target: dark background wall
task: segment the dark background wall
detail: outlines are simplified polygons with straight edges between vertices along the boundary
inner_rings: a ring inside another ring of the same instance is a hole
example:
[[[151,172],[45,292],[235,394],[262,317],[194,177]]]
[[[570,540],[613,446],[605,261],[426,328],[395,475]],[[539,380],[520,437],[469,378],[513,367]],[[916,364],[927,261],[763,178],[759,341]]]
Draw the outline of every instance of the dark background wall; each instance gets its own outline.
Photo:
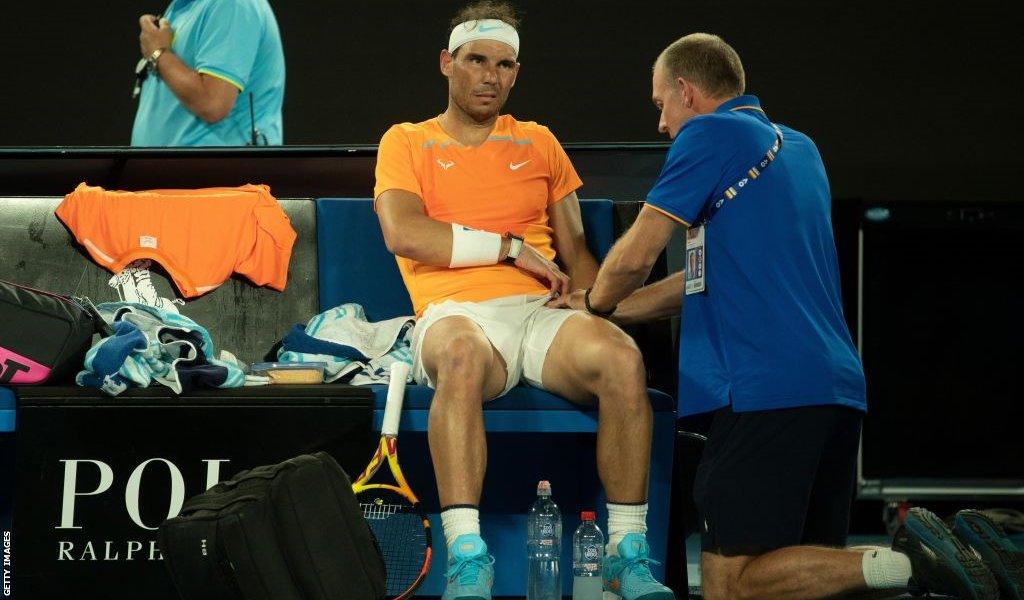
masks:
[[[1020,127],[1020,109],[1016,104],[1024,57],[1009,2],[985,0],[968,3],[900,2],[872,0],[858,2],[638,1],[519,0],[516,4],[524,13],[522,72],[506,111],[550,125],[563,142],[657,141],[656,114],[650,102],[650,62],[665,45],[686,32],[717,32],[737,48],[746,66],[749,91],[758,95],[773,119],[806,131],[818,142],[831,174],[835,196],[895,199],[1013,199],[1013,177],[1024,165],[1020,140],[1009,133]],[[288,70],[284,134],[287,144],[373,144],[392,122],[425,119],[444,110],[445,85],[436,67],[448,20],[460,1],[272,0],[282,31]],[[154,0],[106,0],[99,2],[57,1],[6,4],[0,50],[6,61],[0,113],[0,146],[126,145],[135,109],[129,97],[132,67],[139,56],[137,15],[162,12],[167,3]]]

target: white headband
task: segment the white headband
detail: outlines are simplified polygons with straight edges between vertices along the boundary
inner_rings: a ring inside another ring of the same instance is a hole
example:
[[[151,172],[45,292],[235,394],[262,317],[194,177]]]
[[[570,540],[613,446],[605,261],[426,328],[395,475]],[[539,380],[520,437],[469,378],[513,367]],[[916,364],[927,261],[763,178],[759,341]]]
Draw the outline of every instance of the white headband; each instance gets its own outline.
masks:
[[[518,57],[520,46],[519,35],[515,28],[501,20],[495,19],[485,19],[464,22],[456,26],[451,33],[449,43],[448,52],[453,53],[461,46],[468,42],[478,40],[491,40],[501,42],[510,46]]]

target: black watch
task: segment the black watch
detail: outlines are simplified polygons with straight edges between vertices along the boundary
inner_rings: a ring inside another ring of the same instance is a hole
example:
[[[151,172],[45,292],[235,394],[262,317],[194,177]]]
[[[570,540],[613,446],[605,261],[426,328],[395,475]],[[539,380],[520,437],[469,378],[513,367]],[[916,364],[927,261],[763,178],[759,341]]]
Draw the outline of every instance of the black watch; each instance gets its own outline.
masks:
[[[613,315],[617,307],[617,305],[606,311],[599,311],[593,308],[590,302],[590,294],[593,288],[587,288],[585,292],[584,299],[586,309],[589,313],[606,319]]]
[[[520,254],[524,243],[523,237],[516,236],[510,233],[506,233],[506,237],[510,238],[510,244],[507,256],[502,261],[509,263],[514,263]]]

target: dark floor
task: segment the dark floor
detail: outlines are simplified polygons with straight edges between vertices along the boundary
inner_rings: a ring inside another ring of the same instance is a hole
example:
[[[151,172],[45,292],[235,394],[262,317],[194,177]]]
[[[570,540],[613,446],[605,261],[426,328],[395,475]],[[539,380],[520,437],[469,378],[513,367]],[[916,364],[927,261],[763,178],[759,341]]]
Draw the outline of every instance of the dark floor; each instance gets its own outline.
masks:
[[[701,599],[699,561],[700,549],[700,539],[698,535],[691,535],[687,540],[687,581],[691,584],[689,598],[695,600]],[[891,539],[885,536],[850,536],[848,544],[852,546],[866,546],[871,545],[888,546]],[[1024,547],[1024,536],[1013,538],[1019,547]],[[954,600],[948,597],[934,595],[929,597],[934,600]],[[502,600],[512,600],[516,597],[502,597]],[[913,596],[907,595],[899,597],[907,599],[913,598]],[[497,596],[494,600],[500,600]]]

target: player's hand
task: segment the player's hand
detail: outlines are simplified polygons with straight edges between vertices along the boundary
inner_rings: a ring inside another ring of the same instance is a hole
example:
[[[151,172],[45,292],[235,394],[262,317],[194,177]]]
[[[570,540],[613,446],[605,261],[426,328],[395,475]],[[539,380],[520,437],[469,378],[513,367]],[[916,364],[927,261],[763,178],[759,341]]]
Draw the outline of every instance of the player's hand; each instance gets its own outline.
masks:
[[[562,272],[556,264],[543,257],[539,252],[529,245],[524,244],[515,262],[515,266],[529,273],[543,282],[548,286],[553,296],[558,297],[568,293],[570,284],[569,277]]]
[[[581,289],[570,293],[554,298],[547,303],[547,306],[553,308],[562,308],[586,311],[584,295],[586,290]]]
[[[148,58],[156,50],[160,48],[170,48],[173,34],[173,31],[168,20],[162,18],[158,19],[155,15],[146,14],[139,17],[140,33],[139,37],[141,54],[143,58]]]

